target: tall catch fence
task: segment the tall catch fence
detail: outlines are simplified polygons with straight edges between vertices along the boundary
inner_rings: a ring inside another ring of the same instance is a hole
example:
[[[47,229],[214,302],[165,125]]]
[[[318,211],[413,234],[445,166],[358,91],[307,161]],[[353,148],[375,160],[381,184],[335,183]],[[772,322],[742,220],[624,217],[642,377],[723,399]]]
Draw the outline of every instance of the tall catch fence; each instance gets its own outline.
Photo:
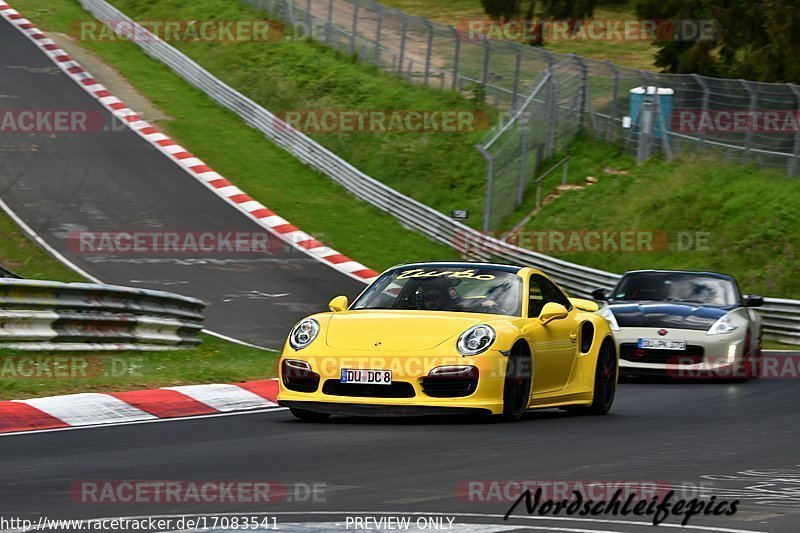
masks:
[[[669,159],[684,153],[716,154],[729,161],[750,162],[796,174],[800,155],[800,86],[690,75],[663,74],[623,67],[604,61],[551,52],[539,47],[489,38],[482,32],[471,31],[467,19],[444,25],[388,7],[371,0],[245,0],[292,26],[295,36],[309,36],[336,49],[427,86],[467,93],[511,114],[512,127],[504,120],[486,136],[479,149],[487,158],[488,186],[484,229],[499,229],[505,217],[520,204],[519,190],[531,182],[539,169],[534,162],[562,150],[581,129],[599,138],[622,143],[630,153],[643,160],[657,153]],[[639,112],[649,98],[632,98],[631,89],[653,87],[666,98],[652,98],[653,115]],[[552,73],[546,88],[539,85],[545,70]],[[512,181],[513,169],[518,173]]]

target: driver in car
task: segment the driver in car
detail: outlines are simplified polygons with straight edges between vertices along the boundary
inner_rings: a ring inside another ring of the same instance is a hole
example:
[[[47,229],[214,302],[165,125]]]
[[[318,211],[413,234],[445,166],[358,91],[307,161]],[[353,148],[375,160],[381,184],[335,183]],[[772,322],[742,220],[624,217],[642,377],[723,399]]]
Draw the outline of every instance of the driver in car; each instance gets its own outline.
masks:
[[[455,288],[462,281],[457,279],[442,279],[433,281],[425,289],[425,308],[431,310],[445,310],[452,311],[465,310],[471,307],[475,307],[474,300],[463,298]],[[479,303],[480,307],[488,309],[497,309],[500,307],[495,300],[489,299],[484,299]]]

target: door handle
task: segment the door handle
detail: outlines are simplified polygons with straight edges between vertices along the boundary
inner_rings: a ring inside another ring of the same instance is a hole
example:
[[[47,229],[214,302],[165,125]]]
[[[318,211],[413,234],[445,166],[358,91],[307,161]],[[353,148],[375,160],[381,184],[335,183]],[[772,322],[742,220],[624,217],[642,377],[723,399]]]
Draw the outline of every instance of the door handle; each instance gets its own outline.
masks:
[[[576,342],[577,338],[577,332],[574,331],[570,333],[569,337],[571,342]]]

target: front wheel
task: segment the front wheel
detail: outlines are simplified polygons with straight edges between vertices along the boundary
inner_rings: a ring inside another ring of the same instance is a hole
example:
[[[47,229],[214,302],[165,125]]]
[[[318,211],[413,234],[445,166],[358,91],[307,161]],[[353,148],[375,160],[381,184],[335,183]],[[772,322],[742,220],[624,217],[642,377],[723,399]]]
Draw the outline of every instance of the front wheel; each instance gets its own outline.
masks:
[[[616,348],[612,340],[606,339],[601,346],[598,357],[595,375],[593,397],[591,405],[587,406],[581,406],[569,407],[567,411],[574,414],[597,415],[604,415],[609,412],[614,401],[617,383],[617,363]]]
[[[297,418],[304,421],[315,422],[323,421],[327,419],[331,416],[329,413],[320,413],[292,407],[290,410],[291,414]]]
[[[529,403],[532,379],[531,364],[531,359],[528,354],[518,352],[510,354],[506,370],[503,398],[503,412],[502,417],[508,421],[518,421],[523,417]]]

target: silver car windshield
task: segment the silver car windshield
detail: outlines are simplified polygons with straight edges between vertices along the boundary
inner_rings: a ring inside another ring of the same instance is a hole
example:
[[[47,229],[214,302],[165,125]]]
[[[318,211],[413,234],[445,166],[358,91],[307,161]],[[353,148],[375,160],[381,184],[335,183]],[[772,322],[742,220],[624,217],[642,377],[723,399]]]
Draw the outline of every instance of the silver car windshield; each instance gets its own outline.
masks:
[[[521,316],[522,280],[514,273],[487,268],[435,267],[416,266],[412,267],[402,267],[385,274],[378,280],[359,298],[355,301],[351,309],[392,309],[446,311]]]
[[[739,295],[737,287],[731,280],[727,279],[690,273],[640,272],[625,275],[613,292],[611,299],[621,301],[657,301],[693,303],[717,306],[731,306],[739,304]]]

